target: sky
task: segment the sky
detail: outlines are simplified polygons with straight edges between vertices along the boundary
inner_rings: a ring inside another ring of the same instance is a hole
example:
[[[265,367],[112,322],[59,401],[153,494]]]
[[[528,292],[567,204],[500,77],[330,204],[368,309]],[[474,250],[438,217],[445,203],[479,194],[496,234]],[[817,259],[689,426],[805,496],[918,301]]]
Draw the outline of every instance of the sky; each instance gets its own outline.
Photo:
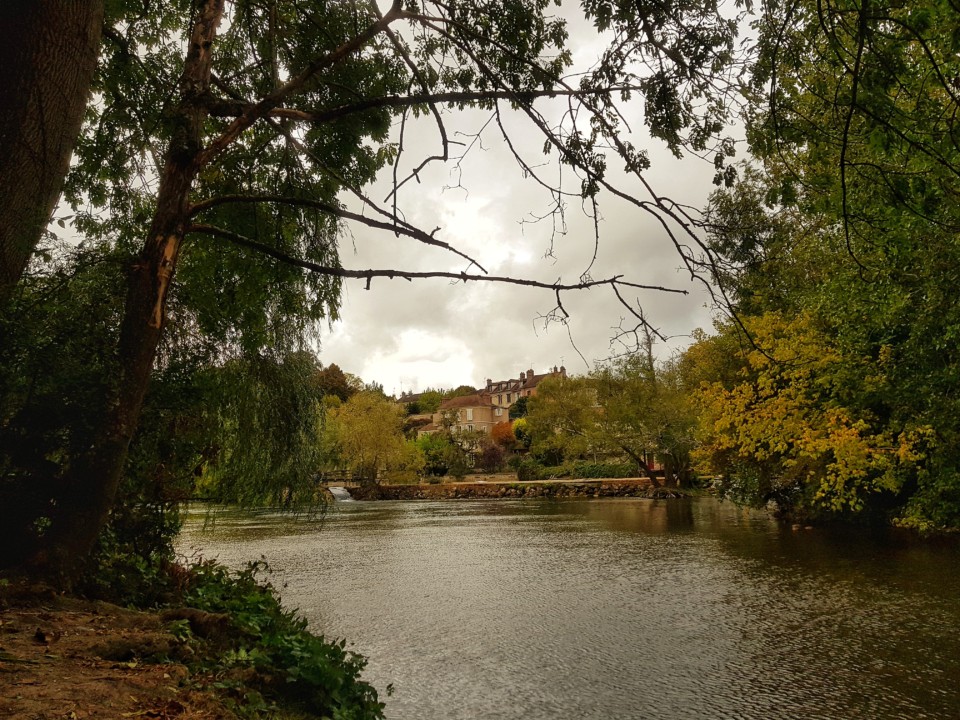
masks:
[[[451,284],[448,280],[375,279],[368,291],[363,281],[345,281],[340,319],[321,333],[319,357],[324,364],[334,363],[367,381],[381,383],[388,394],[470,385],[511,378],[532,368],[538,374],[563,364],[571,374],[583,374],[619,349],[609,342],[627,313],[607,287],[565,294],[564,305],[570,316],[567,324],[544,324],[543,317],[557,305],[552,291],[490,283]],[[551,196],[525,176],[492,123],[460,164],[434,164],[400,190],[399,203],[407,220],[458,248],[481,263],[490,274],[573,283],[588,266],[594,251],[593,225],[575,198],[567,200],[566,233],[551,240],[551,221],[522,222],[547,211]],[[594,279],[620,274],[635,282],[687,290],[688,295],[637,290],[629,300],[639,302],[651,324],[669,339],[655,347],[661,358],[685,346],[694,328],[710,328],[713,313],[703,284],[690,278],[667,235],[655,220],[627,203],[609,196],[601,198],[600,243],[591,273]],[[441,250],[354,224],[341,240],[341,263],[348,268],[472,271],[464,260]],[[691,156],[677,161],[661,144],[643,135],[642,104],[635,101],[626,108],[635,146],[648,149],[653,165],[645,176],[657,193],[694,207],[703,207],[712,188],[713,165]],[[406,130],[406,165],[440,148],[436,126],[427,118]],[[543,137],[526,119],[516,115],[508,124],[516,148],[533,164],[542,163]],[[584,23],[572,26],[571,43],[576,67],[591,65],[602,51],[602,39]],[[488,113],[450,111],[443,115],[449,136],[465,141],[488,121]],[[389,176],[367,191],[370,198],[381,202],[390,190]],[[639,181],[626,178],[618,183],[629,192],[642,195]],[[566,105],[554,99],[546,106],[557,118]],[[344,198],[352,210],[362,211],[359,200]]]

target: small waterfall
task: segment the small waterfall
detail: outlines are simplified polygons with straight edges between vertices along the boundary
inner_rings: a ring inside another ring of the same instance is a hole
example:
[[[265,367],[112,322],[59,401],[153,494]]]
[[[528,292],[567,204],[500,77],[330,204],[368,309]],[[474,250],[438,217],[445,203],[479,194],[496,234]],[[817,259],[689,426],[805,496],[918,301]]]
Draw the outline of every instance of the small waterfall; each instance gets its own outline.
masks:
[[[337,502],[356,502],[345,487],[329,487],[328,490]]]

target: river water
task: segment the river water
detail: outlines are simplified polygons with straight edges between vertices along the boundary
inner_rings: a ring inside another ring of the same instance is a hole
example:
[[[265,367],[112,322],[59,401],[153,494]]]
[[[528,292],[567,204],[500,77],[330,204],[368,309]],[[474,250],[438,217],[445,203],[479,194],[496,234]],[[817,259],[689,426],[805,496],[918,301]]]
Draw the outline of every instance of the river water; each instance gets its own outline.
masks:
[[[817,529],[793,531],[761,513],[708,499],[660,501],[627,499],[336,503],[322,520],[267,513],[222,514],[211,527],[193,510],[180,539],[180,551],[216,558],[235,567],[265,555],[286,605],[299,608],[316,632],[350,641],[350,648],[370,658],[366,676],[382,692],[389,720],[689,719],[850,718],[960,718],[960,547]]]

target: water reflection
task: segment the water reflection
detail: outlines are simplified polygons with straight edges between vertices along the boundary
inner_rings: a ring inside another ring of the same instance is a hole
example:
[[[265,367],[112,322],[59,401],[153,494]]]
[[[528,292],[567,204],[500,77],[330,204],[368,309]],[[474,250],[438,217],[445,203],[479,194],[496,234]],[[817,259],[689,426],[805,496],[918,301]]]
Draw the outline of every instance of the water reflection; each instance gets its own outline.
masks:
[[[336,504],[322,521],[266,513],[222,519],[211,529],[191,520],[180,541],[236,565],[264,554],[278,572],[288,605],[300,607],[318,630],[348,638],[370,659],[369,676],[380,688],[393,681],[398,693],[387,702],[390,720],[446,718],[960,718],[960,554],[956,549],[817,530],[793,532],[764,515],[711,500],[675,501],[612,499],[581,501],[479,501]]]

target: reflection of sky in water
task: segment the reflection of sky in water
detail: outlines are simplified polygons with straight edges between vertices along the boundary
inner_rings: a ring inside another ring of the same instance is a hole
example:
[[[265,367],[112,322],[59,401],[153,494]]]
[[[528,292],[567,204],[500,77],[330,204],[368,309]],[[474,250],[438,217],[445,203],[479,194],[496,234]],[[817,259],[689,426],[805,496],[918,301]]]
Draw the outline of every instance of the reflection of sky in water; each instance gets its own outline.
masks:
[[[265,554],[288,606],[300,608],[316,630],[352,640],[354,649],[370,657],[368,676],[379,688],[392,681],[398,690],[387,706],[390,720],[469,718],[960,718],[960,552],[958,548],[783,528],[764,515],[707,499],[690,502],[617,499],[580,501],[470,501],[335,504],[324,517],[299,518],[267,513],[227,513],[204,529],[201,512],[193,512],[180,541],[183,552],[194,546],[235,566]]]

